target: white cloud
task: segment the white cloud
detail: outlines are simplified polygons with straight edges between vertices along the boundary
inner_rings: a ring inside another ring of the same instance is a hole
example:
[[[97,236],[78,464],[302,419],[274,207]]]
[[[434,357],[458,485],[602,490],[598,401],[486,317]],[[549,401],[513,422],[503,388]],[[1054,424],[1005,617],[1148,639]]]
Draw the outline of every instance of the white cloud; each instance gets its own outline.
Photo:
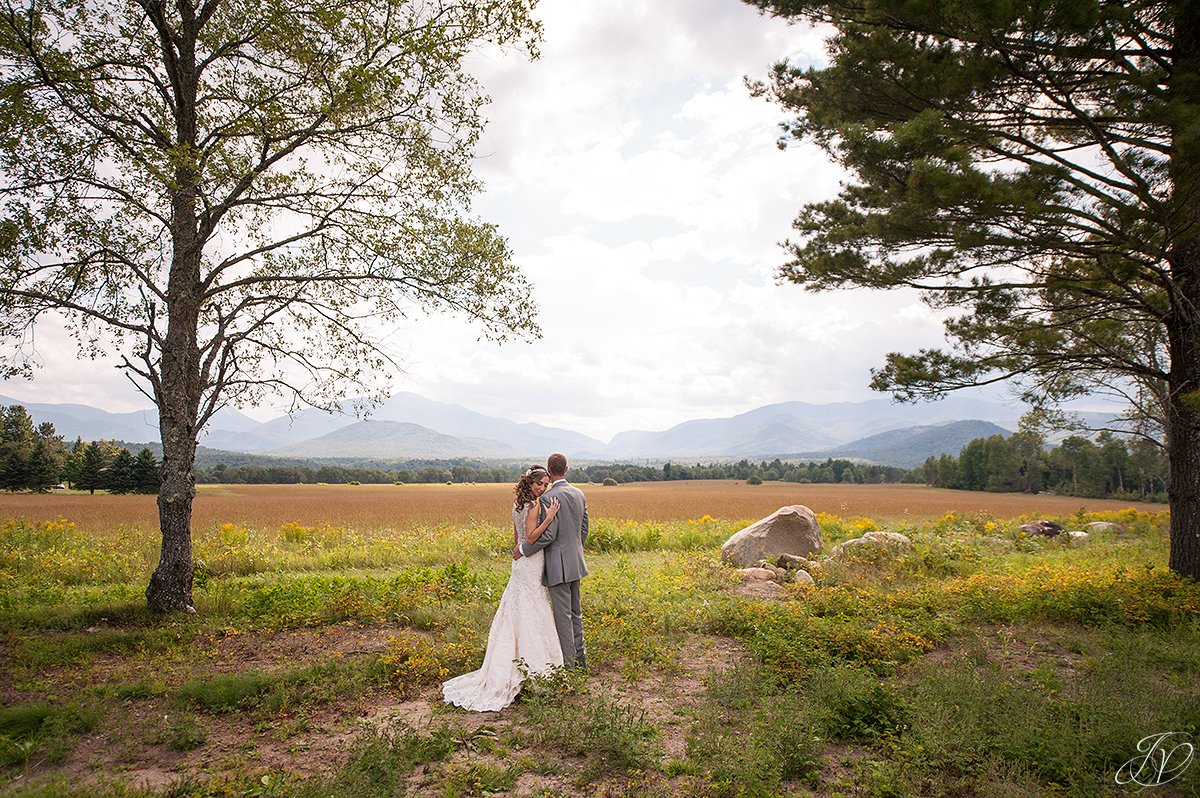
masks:
[[[544,339],[501,346],[479,340],[479,331],[458,318],[442,316],[415,319],[387,336],[388,345],[406,367],[393,386],[484,413],[578,430],[605,440],[626,429],[660,429],[689,419],[729,415],[772,402],[800,399],[815,402],[868,399],[868,370],[892,350],[906,351],[940,342],[939,321],[910,294],[848,293],[812,294],[774,280],[792,220],[802,203],[834,195],[842,174],[813,146],[776,147],[782,110],[748,93],[742,79],[765,77],[771,63],[787,55],[812,62],[821,59],[821,34],[769,18],[731,0],[543,0],[538,11],[546,26],[541,59],[530,63],[517,53],[480,55],[473,64],[492,100],[476,167],[487,186],[474,211],[509,235],[518,263],[533,282]],[[120,411],[146,405],[109,365],[77,367],[68,345],[55,339],[44,351],[48,366],[34,385],[40,401],[84,401]]]

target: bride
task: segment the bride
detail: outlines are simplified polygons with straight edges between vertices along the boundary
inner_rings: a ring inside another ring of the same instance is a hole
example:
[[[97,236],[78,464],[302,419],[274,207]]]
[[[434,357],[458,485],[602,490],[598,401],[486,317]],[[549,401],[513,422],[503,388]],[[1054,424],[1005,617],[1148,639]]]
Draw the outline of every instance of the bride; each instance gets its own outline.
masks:
[[[544,552],[539,552],[513,561],[509,580],[501,598],[490,628],[484,661],[480,669],[448,680],[442,684],[444,701],[472,711],[497,711],[509,705],[518,694],[524,675],[540,675],[563,663],[548,592],[542,583]],[[521,477],[514,489],[515,499],[512,515],[515,542],[520,545],[522,536],[530,543],[535,542],[560,509],[557,499],[553,499],[542,517],[538,500],[550,485],[549,475],[543,466],[532,466]]]

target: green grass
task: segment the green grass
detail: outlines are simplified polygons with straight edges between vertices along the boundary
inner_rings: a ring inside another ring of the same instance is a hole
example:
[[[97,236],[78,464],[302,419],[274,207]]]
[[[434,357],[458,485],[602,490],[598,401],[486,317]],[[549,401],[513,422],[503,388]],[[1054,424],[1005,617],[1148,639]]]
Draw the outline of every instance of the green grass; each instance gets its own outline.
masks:
[[[388,673],[377,659],[342,660],[315,664],[274,674],[256,670],[250,670],[186,682],[173,691],[172,697],[176,703],[212,714],[220,714],[258,709],[273,715],[307,705],[331,701],[341,696],[357,694],[376,688],[387,681]]]
[[[582,679],[567,674],[564,680],[536,691],[521,705],[529,746],[555,758],[567,754],[583,761],[583,777],[589,779],[615,771],[648,770],[658,765],[662,757],[659,727],[647,718],[645,710],[623,701],[616,696],[587,688]]]
[[[694,713],[694,720],[686,744],[687,760],[670,763],[672,772],[698,777],[692,788],[707,795],[722,796],[767,796],[776,794],[787,781],[815,786],[825,740],[819,722],[808,716],[814,706],[802,690],[783,687],[773,671],[751,662],[727,672],[709,677],[703,703]]]
[[[307,798],[338,795],[350,798],[404,794],[402,786],[415,767],[446,761],[455,750],[454,732],[448,727],[437,727],[425,732],[402,725],[389,728],[365,730],[356,742],[347,761],[335,775],[327,779],[313,779],[298,785],[294,792],[280,792]]]
[[[32,763],[46,762],[53,763],[61,760],[71,746],[76,736],[92,730],[100,720],[101,710],[95,705],[79,702],[57,705],[36,701],[0,709],[0,767],[27,767]]]

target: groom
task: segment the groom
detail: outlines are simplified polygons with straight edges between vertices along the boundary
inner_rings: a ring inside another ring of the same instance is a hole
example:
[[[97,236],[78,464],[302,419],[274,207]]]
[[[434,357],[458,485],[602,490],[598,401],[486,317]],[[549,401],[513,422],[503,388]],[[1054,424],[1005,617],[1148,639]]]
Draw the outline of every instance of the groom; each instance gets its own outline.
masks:
[[[566,457],[559,452],[548,457],[547,468],[552,484],[540,499],[544,506],[557,497],[560,508],[549,526],[534,543],[521,542],[518,555],[528,556],[545,549],[543,583],[550,593],[555,625],[565,665],[586,668],[580,597],[580,579],[588,573],[583,551],[588,531],[587,503],[582,491],[568,483],[565,478],[568,469]]]

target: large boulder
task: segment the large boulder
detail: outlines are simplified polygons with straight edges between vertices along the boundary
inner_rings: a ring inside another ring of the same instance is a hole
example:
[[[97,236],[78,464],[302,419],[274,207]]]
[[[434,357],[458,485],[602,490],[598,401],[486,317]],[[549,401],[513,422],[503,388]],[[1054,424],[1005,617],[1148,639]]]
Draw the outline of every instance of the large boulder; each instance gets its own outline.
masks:
[[[738,567],[747,567],[758,563],[763,560],[775,560],[784,554],[806,557],[820,552],[823,545],[820,527],[813,512],[804,505],[793,505],[781,508],[772,514],[735,533],[722,545],[722,559]]]

